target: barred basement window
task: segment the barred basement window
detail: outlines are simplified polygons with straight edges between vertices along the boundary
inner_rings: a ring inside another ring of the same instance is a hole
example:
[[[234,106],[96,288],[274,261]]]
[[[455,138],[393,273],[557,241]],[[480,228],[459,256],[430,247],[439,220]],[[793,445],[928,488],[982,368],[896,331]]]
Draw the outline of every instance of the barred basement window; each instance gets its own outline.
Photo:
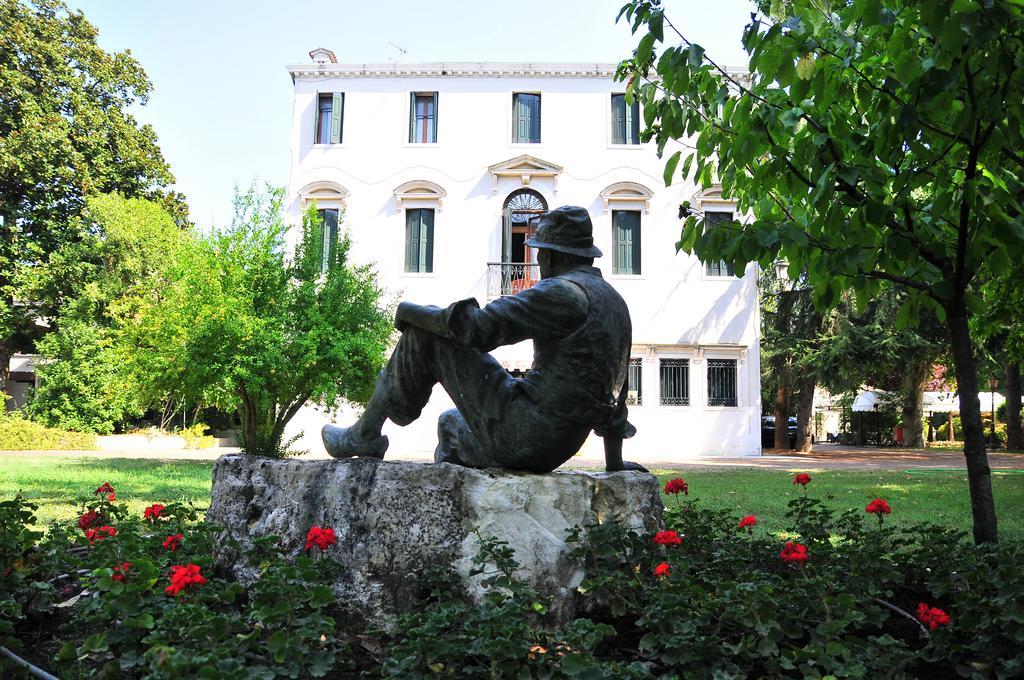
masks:
[[[660,377],[660,405],[689,405],[689,359],[661,359],[659,369]]]
[[[642,358],[631,358],[629,361],[627,379],[627,405],[642,405]]]
[[[733,359],[708,359],[708,406],[719,406],[734,407],[738,406],[737,397],[737,361]]]

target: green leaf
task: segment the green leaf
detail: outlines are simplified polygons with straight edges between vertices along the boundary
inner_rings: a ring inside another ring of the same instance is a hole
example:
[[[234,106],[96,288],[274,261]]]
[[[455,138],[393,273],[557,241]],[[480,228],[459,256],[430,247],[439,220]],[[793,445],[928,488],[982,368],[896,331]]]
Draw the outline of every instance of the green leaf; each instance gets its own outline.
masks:
[[[282,630],[277,630],[267,639],[267,649],[273,656],[274,660],[278,663],[283,662],[286,656],[288,636],[287,632]]]
[[[809,81],[814,76],[815,58],[813,53],[808,53],[799,59],[795,67],[797,76],[801,80]]]
[[[655,37],[652,33],[648,33],[641,40],[637,48],[636,55],[637,64],[641,66],[648,64],[652,58],[655,39]]]
[[[674,177],[675,171],[680,159],[681,151],[675,151],[666,163],[663,173],[664,182],[666,187],[671,185]]]

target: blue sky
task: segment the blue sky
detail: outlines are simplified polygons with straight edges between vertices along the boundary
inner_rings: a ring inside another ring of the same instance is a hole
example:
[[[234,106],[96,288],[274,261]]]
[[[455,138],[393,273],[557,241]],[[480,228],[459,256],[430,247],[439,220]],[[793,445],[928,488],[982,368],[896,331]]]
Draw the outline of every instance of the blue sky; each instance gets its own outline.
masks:
[[[292,85],[284,64],[307,62],[309,50],[322,45],[335,51],[341,63],[461,61],[546,61],[615,62],[629,55],[636,43],[625,24],[613,22],[624,0],[520,0],[514,3],[394,0],[390,2],[229,0],[146,2],[135,0],[69,0],[100,30],[99,43],[109,51],[130,49],[155,85],[148,105],[136,111],[139,119],[153,125],[177,180],[176,188],[188,197],[192,219],[203,227],[229,221],[233,186],[257,178],[282,186],[287,182]],[[739,38],[753,6],[750,0],[666,0],[667,16],[723,65],[745,64]]]

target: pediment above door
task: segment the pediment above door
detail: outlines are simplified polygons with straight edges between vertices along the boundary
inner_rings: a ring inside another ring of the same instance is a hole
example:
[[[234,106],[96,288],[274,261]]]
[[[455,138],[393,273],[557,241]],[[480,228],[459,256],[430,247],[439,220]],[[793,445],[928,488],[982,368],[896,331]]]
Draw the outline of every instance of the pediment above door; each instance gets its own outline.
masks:
[[[551,177],[553,182],[554,189],[557,193],[557,176],[563,171],[563,167],[527,154],[524,154],[508,160],[489,166],[488,170],[492,178],[492,192],[497,193],[498,177],[509,177],[518,178],[523,187],[528,186],[533,179],[541,177]]]

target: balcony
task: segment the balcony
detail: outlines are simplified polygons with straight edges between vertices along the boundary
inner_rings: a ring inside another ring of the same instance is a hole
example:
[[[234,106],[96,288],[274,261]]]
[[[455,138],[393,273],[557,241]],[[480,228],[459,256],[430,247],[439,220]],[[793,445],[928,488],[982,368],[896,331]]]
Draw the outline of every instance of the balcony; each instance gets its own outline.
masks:
[[[535,284],[540,278],[539,267],[537,263],[492,262],[487,264],[488,269],[487,280],[487,295],[491,298],[516,294]]]

